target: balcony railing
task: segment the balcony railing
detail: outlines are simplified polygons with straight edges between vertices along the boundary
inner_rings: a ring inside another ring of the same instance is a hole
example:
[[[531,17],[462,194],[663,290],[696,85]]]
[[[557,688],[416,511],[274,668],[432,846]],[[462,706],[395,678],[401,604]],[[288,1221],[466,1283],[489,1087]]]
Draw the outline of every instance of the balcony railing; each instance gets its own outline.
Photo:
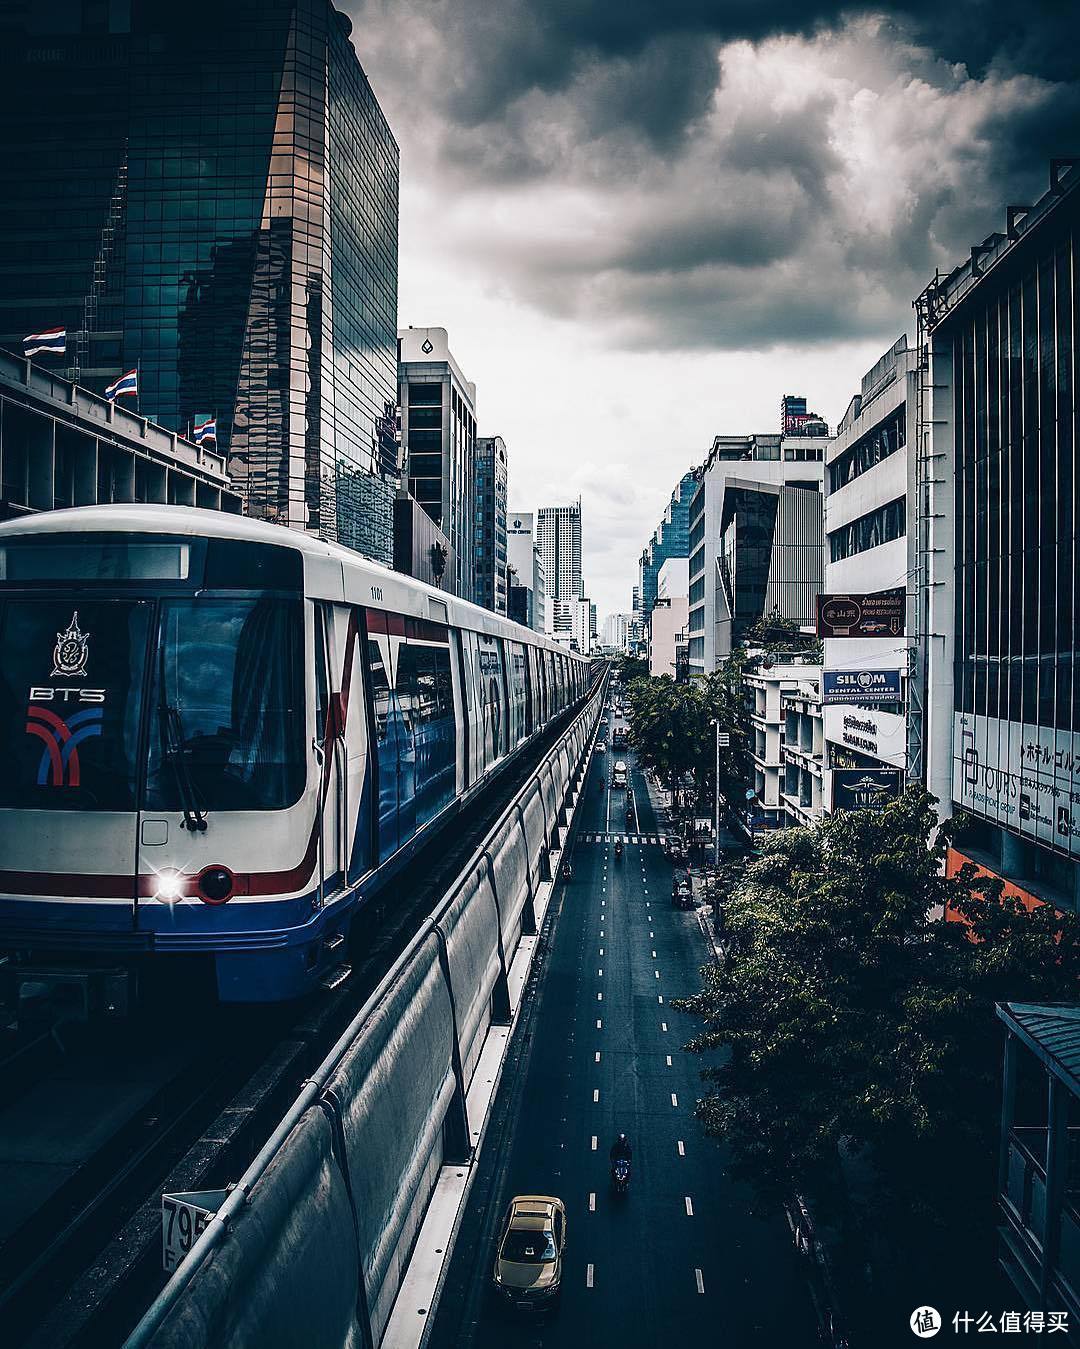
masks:
[[[1004,1188],[999,1197],[1004,1224],[1001,1230],[1004,1262],[1017,1285],[1026,1285],[1033,1306],[1039,1304],[1046,1235],[1046,1174],[1045,1163],[1048,1129],[1036,1127],[1014,1127],[1009,1133]],[[1056,1261],[1047,1281],[1052,1305],[1060,1305],[1069,1311],[1071,1320],[1080,1319],[1080,1128],[1068,1128],[1063,1203],[1058,1227]]]

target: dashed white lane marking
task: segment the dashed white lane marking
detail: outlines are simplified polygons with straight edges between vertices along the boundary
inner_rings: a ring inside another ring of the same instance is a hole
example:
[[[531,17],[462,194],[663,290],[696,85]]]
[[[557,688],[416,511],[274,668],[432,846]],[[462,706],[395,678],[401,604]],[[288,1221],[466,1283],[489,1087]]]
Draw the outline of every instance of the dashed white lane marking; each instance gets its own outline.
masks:
[[[597,1030],[602,1029],[602,1020],[597,1018],[596,1025]]]
[[[601,904],[603,908],[606,904],[606,901],[602,899]]]
[[[676,1093],[672,1092],[670,1096],[671,1102],[673,1108],[677,1108],[678,1104],[678,1099]],[[599,1093],[594,1093],[594,1098],[595,1100]]]
[[[587,1266],[586,1275],[586,1287],[590,1289],[594,1287],[594,1265],[590,1262]]]
[[[594,1089],[593,1094],[593,1102],[598,1104],[599,1098],[599,1089]]]
[[[660,979],[660,974],[659,970],[655,970],[654,973],[656,979]]]
[[[656,959],[656,952],[654,948],[651,952],[651,954],[652,958]]]
[[[668,1032],[668,1026],[666,1022],[662,1021],[661,1026],[662,1032]]]
[[[588,1207],[590,1212],[595,1212],[596,1206],[596,1197],[595,1192],[590,1192],[589,1196]]]
[[[663,1004],[663,995],[658,995],[658,1002],[659,1004]]]
[[[591,1138],[591,1150],[596,1152],[598,1144],[598,1136],[593,1135]],[[682,1146],[680,1143],[680,1148]]]
[[[695,1268],[695,1280],[698,1294],[704,1294],[704,1286],[702,1270],[699,1268]]]
[[[683,1140],[678,1140],[677,1145],[678,1155],[684,1157],[685,1157],[685,1146]]]
[[[600,946],[599,951],[599,955],[602,957],[604,954],[604,948]]]
[[[654,938],[654,933],[651,929],[649,933],[650,938]]]
[[[594,1057],[594,1062],[599,1063],[601,1060],[601,1052],[596,1050]]]
[[[598,977],[602,977],[603,975],[603,969],[602,967],[598,967]]]
[[[646,907],[650,907],[650,902],[648,901],[646,901]]]
[[[672,1059],[671,1055],[666,1055],[666,1066],[671,1067],[672,1065]]]
[[[603,995],[600,991],[597,994],[597,1000],[598,1002],[603,1000]]]
[[[692,1201],[690,1196],[685,1196],[685,1207],[687,1216],[693,1216],[693,1208]]]

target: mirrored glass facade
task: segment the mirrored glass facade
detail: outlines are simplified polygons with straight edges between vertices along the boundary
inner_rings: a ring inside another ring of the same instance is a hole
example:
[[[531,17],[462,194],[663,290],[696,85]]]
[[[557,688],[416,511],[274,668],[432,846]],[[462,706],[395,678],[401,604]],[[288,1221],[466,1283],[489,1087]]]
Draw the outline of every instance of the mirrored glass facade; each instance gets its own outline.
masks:
[[[69,331],[66,355],[35,358],[98,392],[125,370],[138,369],[139,397],[125,404],[172,430],[185,431],[196,418],[216,413],[219,445],[253,515],[332,538],[389,563],[392,555],[392,500],[397,483],[396,360],[398,149],[351,44],[349,21],[324,0],[199,0],[178,6],[161,0],[63,0],[47,5],[15,2],[0,14],[0,131],[7,151],[0,205],[0,345],[19,352],[23,335],[61,324]]]

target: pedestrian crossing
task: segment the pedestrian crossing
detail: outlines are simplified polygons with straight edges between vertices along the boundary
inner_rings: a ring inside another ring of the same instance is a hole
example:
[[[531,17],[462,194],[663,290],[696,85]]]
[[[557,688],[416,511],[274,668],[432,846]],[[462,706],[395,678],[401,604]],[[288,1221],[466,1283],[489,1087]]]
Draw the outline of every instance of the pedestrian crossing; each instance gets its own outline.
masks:
[[[621,842],[625,845],[633,844],[642,845],[665,845],[668,836],[664,834],[610,833],[585,831],[580,834],[579,841],[583,843],[590,843]]]

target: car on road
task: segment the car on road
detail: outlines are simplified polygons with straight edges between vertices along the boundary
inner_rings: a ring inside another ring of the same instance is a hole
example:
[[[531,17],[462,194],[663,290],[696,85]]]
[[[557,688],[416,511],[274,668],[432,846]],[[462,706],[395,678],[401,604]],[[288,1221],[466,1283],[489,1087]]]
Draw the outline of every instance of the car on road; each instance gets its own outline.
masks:
[[[605,740],[597,740],[595,747],[595,753],[600,754],[606,752],[607,746]]]
[[[553,1308],[557,1303],[561,1289],[564,1251],[566,1242],[566,1208],[558,1197],[537,1195],[520,1195],[512,1199],[500,1225],[493,1276],[494,1287],[506,1306],[523,1311],[541,1311]]]
[[[613,789],[626,789],[628,784],[628,775],[626,761],[618,760],[614,765],[612,773],[611,785]]]
[[[674,907],[681,909],[691,909],[694,903],[693,898],[692,882],[687,872],[675,871],[672,882],[672,903]]]

